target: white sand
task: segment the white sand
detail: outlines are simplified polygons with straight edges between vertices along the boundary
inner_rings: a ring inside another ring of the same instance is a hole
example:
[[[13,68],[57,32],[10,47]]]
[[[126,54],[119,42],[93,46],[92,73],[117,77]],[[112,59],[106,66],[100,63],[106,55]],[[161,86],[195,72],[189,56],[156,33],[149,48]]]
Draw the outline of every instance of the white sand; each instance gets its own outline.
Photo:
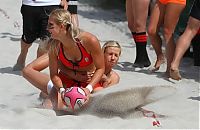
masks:
[[[34,129],[38,128],[42,129],[47,128],[60,129],[58,128],[75,129],[87,128],[104,129],[102,128],[110,129],[136,129],[134,128],[143,129],[148,128],[153,129],[158,127],[152,125],[152,118],[147,118],[143,116],[141,112],[135,111],[134,108],[141,104],[146,109],[165,116],[164,118],[158,118],[158,119],[162,125],[160,128],[167,129],[199,129],[199,78],[200,68],[192,66],[192,59],[184,59],[180,69],[183,77],[184,77],[182,81],[175,83],[171,82],[163,76],[164,72],[166,66],[162,66],[161,70],[153,74],[149,74],[146,70],[135,70],[131,65],[135,58],[135,45],[128,30],[125,18],[125,14],[116,10],[110,11],[106,11],[83,5],[79,5],[79,17],[81,29],[82,28],[94,34],[98,37],[102,44],[107,40],[118,40],[122,46],[123,52],[118,65],[115,69],[121,76],[121,80],[119,84],[114,87],[107,89],[93,95],[93,99],[88,109],[81,112],[77,115],[56,115],[56,112],[52,110],[42,109],[36,107],[41,103],[38,99],[39,90],[35,88],[20,75],[20,72],[13,72],[12,68],[15,63],[20,50],[20,39],[22,31],[22,20],[20,12],[21,0],[3,0],[0,5],[0,38],[1,45],[0,50],[0,107],[0,129],[26,129],[30,128]],[[27,63],[33,60],[36,56],[37,43],[32,45],[27,57]],[[155,54],[151,46],[148,46],[148,51],[152,64],[154,64],[155,58]],[[20,28],[16,26],[20,24]]]

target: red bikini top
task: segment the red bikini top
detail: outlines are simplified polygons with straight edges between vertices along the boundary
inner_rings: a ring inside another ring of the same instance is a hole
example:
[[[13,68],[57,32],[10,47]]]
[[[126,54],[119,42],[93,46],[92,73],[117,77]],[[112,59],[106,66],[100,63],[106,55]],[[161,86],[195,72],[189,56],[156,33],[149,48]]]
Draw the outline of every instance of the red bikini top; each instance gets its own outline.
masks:
[[[73,62],[73,61],[66,58],[63,51],[63,46],[61,43],[60,46],[58,55],[58,59],[62,62],[61,63],[64,65],[69,68],[71,68],[75,70],[76,69],[83,67],[85,67],[93,63],[93,60],[91,54],[88,53],[79,40],[78,39],[76,43],[81,53],[81,59],[79,61]]]

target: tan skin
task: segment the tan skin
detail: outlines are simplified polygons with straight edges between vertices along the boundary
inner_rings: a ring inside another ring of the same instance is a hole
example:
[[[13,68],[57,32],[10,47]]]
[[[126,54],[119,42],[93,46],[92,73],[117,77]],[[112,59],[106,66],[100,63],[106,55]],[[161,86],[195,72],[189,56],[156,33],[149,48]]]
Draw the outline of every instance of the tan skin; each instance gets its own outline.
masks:
[[[78,27],[79,25],[78,19],[78,15],[76,14],[71,14],[72,21],[74,25],[74,26]],[[62,5],[64,9],[67,10],[69,5],[67,1],[65,0],[61,0],[61,7]]]
[[[102,54],[102,52],[98,50],[100,49],[96,49],[94,48],[98,48],[94,46],[96,44],[91,44],[94,43],[96,42],[92,41],[86,40],[82,40],[82,43],[84,47],[88,49],[87,51],[91,53],[93,59],[100,59],[98,60],[94,60],[94,64],[92,64],[86,67],[80,68],[76,71],[85,72],[83,71],[95,72],[92,78],[90,84],[93,86],[99,81],[101,76],[102,76],[102,72],[104,72],[104,65],[101,61],[103,61],[103,59],[99,54],[103,55]],[[50,52],[49,55],[49,61],[50,75],[53,82],[55,86],[63,86],[61,82],[60,81],[58,74],[58,68],[60,71],[64,71],[61,66],[60,68],[58,65],[59,62],[56,55],[55,54]],[[81,53],[76,45],[74,48],[69,46],[65,46],[65,43],[63,46],[64,51],[69,53],[65,54],[66,58],[73,61],[78,61],[81,57]],[[84,43],[90,44],[92,45],[88,46],[85,46]],[[99,71],[101,75],[99,75],[95,74]],[[80,35],[79,39],[82,39]],[[96,71],[95,71],[95,67],[96,67]],[[65,42],[68,43],[69,45],[69,42]],[[96,43],[97,47],[98,45]],[[71,43],[74,44],[76,43]],[[74,68],[69,68],[72,69]],[[85,35],[84,33],[83,35]],[[102,67],[103,69],[101,69]],[[93,49],[92,47],[93,46]],[[68,49],[69,48],[71,49]]]
[[[89,65],[89,66],[77,69],[77,71],[84,71],[95,72],[90,82],[88,83],[94,86],[99,82],[104,72],[104,64],[103,54],[101,50],[100,45],[96,37],[89,33],[85,32],[82,32],[78,38],[82,41],[82,44],[86,50],[90,53],[93,59],[93,64]],[[75,62],[81,59],[81,52],[80,52],[78,47],[75,43],[72,38],[66,30],[66,27],[61,24],[62,25],[56,25],[54,21],[50,16],[49,20],[49,24],[50,22],[54,27],[53,29],[49,29],[50,32],[52,36],[52,38],[57,39],[63,44],[63,50],[66,57],[66,58],[71,60]],[[50,51],[49,54],[49,62],[50,76],[52,81],[54,85],[57,90],[62,87],[64,86],[58,74],[58,70],[63,71],[62,67],[58,67],[58,59],[56,54]],[[57,93],[56,97],[58,97],[56,103],[57,101],[57,106],[55,107],[54,105],[54,108],[63,108],[62,98],[60,94],[61,93]],[[86,93],[88,100],[89,98],[90,93],[87,88],[83,88]]]
[[[150,40],[152,45],[155,50],[157,58],[156,62],[154,66],[155,69],[152,71],[157,71],[162,63],[164,63],[164,53],[163,53],[161,48],[162,46],[162,42],[160,37],[158,34],[159,30],[163,25],[163,34],[166,45],[166,49],[167,67],[166,74],[169,75],[169,69],[171,65],[172,60],[174,55],[175,50],[175,46],[173,36],[174,31],[182,11],[185,7],[185,5],[183,4],[169,3],[165,5],[161,3],[157,0],[157,1],[152,11],[152,13],[150,17],[150,22],[148,28],[148,32]]]
[[[132,34],[133,38],[134,42],[135,40],[136,50],[136,57],[133,66],[141,68],[150,66],[150,62],[148,56],[146,48],[146,43],[148,42],[144,39],[146,39],[146,26],[149,6],[150,0],[126,0],[126,14],[128,23],[128,27]],[[140,44],[141,42],[141,40],[137,40],[141,38],[142,35],[142,37],[144,36],[145,38],[142,38],[144,43]]]
[[[29,64],[23,69],[22,73],[24,78],[26,78],[29,82],[35,86],[40,89],[43,89],[42,92],[47,93],[47,89],[46,89],[48,81],[49,83],[50,78],[48,74],[42,73],[40,72],[49,66],[49,58],[47,53],[46,53]],[[72,79],[76,79],[74,80],[84,82],[88,82],[90,81],[92,76],[93,76],[93,72],[78,72],[75,74],[73,73],[75,72],[70,69],[67,69],[66,67],[61,64],[58,64],[58,66],[63,68],[65,74],[71,78]]]
[[[46,91],[46,87],[48,82],[49,82],[50,78],[48,74],[42,73],[40,72],[49,66],[49,59],[48,54],[45,54],[43,55],[32,62],[25,67],[22,72],[23,76],[31,83],[38,88],[41,88],[37,86],[43,86],[44,90],[42,91]],[[105,68],[105,72],[100,81],[103,85],[103,88],[111,86],[118,83],[120,79],[119,75],[114,71],[112,69],[118,62],[120,54],[120,49],[115,47],[107,47],[107,50],[106,48],[104,54]],[[65,74],[74,79],[77,81],[84,82],[88,82],[90,81],[92,76],[93,76],[93,72],[77,72],[75,75],[74,72],[70,69],[68,69],[61,64],[58,64],[58,66],[63,68]],[[94,93],[95,92],[99,90],[94,89]]]
[[[38,88],[41,88],[37,86],[44,86],[45,90],[43,91],[46,91],[46,87],[48,82],[49,82],[50,78],[48,74],[42,73],[40,72],[49,66],[49,59],[48,54],[45,54],[43,55],[32,62],[25,67],[22,72],[23,76],[31,83]],[[113,70],[112,69],[118,62],[120,54],[120,49],[115,47],[107,47],[107,50],[106,48],[104,54],[105,68],[105,72],[100,81],[103,84],[102,88],[108,87],[118,83],[120,79],[119,75]],[[61,64],[58,64],[58,66],[63,68],[65,74],[74,79],[77,81],[84,82],[88,82],[90,81],[92,76],[93,76],[93,72],[77,72],[76,74],[70,69],[68,69]],[[94,88],[94,92],[98,91],[99,88],[95,89]]]
[[[23,72],[23,77],[27,79],[29,82],[35,86],[40,89],[43,88],[43,92],[47,93],[47,83],[48,83],[50,79],[49,75],[44,73],[40,72],[49,66],[49,59],[48,54],[44,54],[44,55],[35,60],[29,64],[23,69],[22,74]],[[100,81],[103,86],[94,89],[93,92],[96,92],[103,89],[104,88],[109,87],[113,85],[118,83],[120,79],[119,75],[114,71],[112,69],[117,63],[119,59],[120,53],[121,50],[119,48],[115,47],[107,47],[104,52],[105,66],[105,72]],[[58,66],[62,67],[65,73],[65,74],[78,81],[84,82],[88,82],[90,81],[92,76],[93,76],[93,73],[87,72],[78,72],[77,71],[76,76],[72,70],[68,69],[61,64],[58,64]],[[51,108],[52,107],[51,102],[47,101],[45,102],[47,103],[43,103],[44,107],[49,108]]]
[[[25,62],[29,48],[33,45],[31,44],[29,44],[25,43],[22,39],[21,42],[21,51],[18,57],[17,62],[13,67],[13,70],[16,71],[20,71],[24,68],[25,64]],[[41,47],[43,46],[39,46],[37,52],[37,58],[39,57],[45,53],[47,52],[43,50],[45,49]],[[66,0],[61,0],[60,4],[66,11],[67,7],[67,3]],[[48,41],[44,40],[39,41],[42,43],[39,45],[43,45],[47,43],[46,42]]]
[[[90,82],[88,83],[93,86],[100,81],[101,78],[104,72],[104,67],[105,69],[104,62],[103,53],[102,53],[99,42],[95,36],[87,32],[83,32],[78,36],[79,40],[81,40],[82,44],[87,51],[89,53],[90,53],[93,59],[93,63],[87,67],[79,68],[75,71],[86,72],[94,72]],[[60,41],[60,44],[63,44],[63,48],[65,56],[69,59],[73,61],[78,61],[81,57],[81,53],[71,36],[64,25],[62,24],[59,25],[55,23],[53,18],[50,15],[48,23],[49,22],[51,24],[52,28],[48,30],[51,33],[51,37]],[[58,110],[62,110],[64,106],[62,99],[61,94],[58,92],[59,88],[64,86],[58,74],[59,71],[65,71],[61,66],[60,68],[59,64],[56,53],[53,53],[51,50],[49,53],[49,63],[50,77],[56,89],[52,89],[52,90],[49,96],[51,99],[53,106],[53,108]],[[43,92],[47,94],[46,84],[41,86],[35,86],[37,87]],[[86,88],[83,88],[87,95],[87,99],[89,100],[90,91]],[[68,68],[71,69],[73,68]]]
[[[118,62],[120,54],[120,48],[114,47],[108,47],[105,49],[104,56],[106,69],[105,70],[105,74],[108,79],[108,80],[107,84],[106,82],[104,82],[103,87],[107,87],[113,85],[113,84],[117,84],[119,81],[119,75],[114,71],[112,69]]]
[[[181,79],[181,75],[179,73],[179,66],[182,58],[184,54],[189,47],[190,44],[192,40],[196,34],[200,27],[200,20],[196,19],[197,18],[190,17],[186,28],[184,32],[179,38],[177,41],[176,45],[177,45],[176,47],[175,54],[173,58],[173,60],[171,64],[170,72],[170,76],[172,79],[179,80]]]
[[[127,9],[126,13],[128,22],[128,26],[131,31],[134,32],[146,32],[146,22],[148,14],[148,8],[150,1],[151,0],[126,0],[126,11]]]
[[[61,1],[60,5],[64,8],[63,9],[67,10],[68,4],[69,3],[65,0],[61,0]]]

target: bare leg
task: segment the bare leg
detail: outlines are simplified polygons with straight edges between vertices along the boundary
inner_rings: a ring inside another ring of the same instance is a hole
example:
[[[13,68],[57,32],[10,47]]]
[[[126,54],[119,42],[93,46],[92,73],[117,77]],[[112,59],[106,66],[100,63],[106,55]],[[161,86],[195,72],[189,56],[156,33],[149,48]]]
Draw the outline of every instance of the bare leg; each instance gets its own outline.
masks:
[[[72,21],[75,26],[75,27],[79,27],[79,23],[78,16],[77,14],[72,14],[71,18],[72,16]]]
[[[47,68],[49,63],[48,56],[47,54],[44,55],[35,60],[24,68],[22,72],[24,78],[25,78],[33,85],[39,89],[46,94],[48,94],[47,91],[47,83],[48,83],[50,79],[49,75],[46,74],[41,72],[40,71],[46,68],[46,66]]]
[[[174,31],[179,19],[181,13],[185,7],[186,6],[182,4],[178,4],[170,3],[166,5],[166,7],[164,19],[164,28],[163,26],[164,33],[164,37],[166,45],[166,53],[167,63],[167,67],[166,74],[169,75],[169,71],[174,54],[175,50],[175,45],[173,35]]]
[[[150,1],[151,0],[132,0],[132,6],[133,6],[132,8],[134,12],[133,13],[135,20],[134,18],[134,23],[135,29],[134,27],[135,32],[139,33],[140,32],[146,32],[146,26],[148,13],[148,9]]]
[[[45,94],[49,96],[44,100],[43,105],[44,107],[50,109],[52,108],[58,110],[63,110],[63,109],[65,105],[63,103],[60,95],[54,87],[52,89],[49,95],[48,94],[47,89],[47,85],[50,80],[50,79],[49,75],[44,73],[40,72],[41,71],[48,67],[49,63],[49,61],[48,54],[44,54],[32,62],[23,69],[22,73],[24,78],[25,78],[33,85],[39,89]]]
[[[191,41],[196,34],[198,30],[200,27],[200,21],[192,17],[190,17],[189,20],[188,24],[185,31],[184,32],[179,38],[177,41],[175,52],[173,60],[171,64],[170,75],[170,77],[176,80],[180,80],[181,78],[180,74],[179,73],[179,66],[182,58],[184,54],[188,48],[191,42]]]
[[[133,13],[132,0],[126,0],[126,14],[128,22],[128,26],[131,32],[137,32],[133,29],[135,28],[134,25],[134,18]]]
[[[21,41],[21,51],[18,57],[17,62],[14,66],[13,69],[13,71],[21,71],[25,66],[25,61],[27,56],[28,50],[32,44],[29,44],[25,43],[22,39]]]
[[[148,13],[149,6],[150,0],[132,0],[132,8],[133,14],[132,14],[134,19],[133,20],[133,31],[135,32],[135,36],[134,38],[136,45],[136,57],[135,61],[133,65],[135,67],[139,67],[141,68],[150,66],[151,63],[150,62],[147,52],[146,48],[147,40],[146,29],[146,25]]]
[[[46,50],[42,49],[44,48],[38,47],[37,52],[37,58],[41,56],[46,53],[47,53]]]
[[[153,69],[152,70],[152,71],[156,71],[159,70],[160,65],[163,63],[164,63],[164,55],[162,51],[162,41],[158,33],[159,33],[161,24],[163,24],[164,14],[165,8],[166,7],[158,2],[157,1],[152,11],[150,18],[150,20],[148,28],[148,32],[151,43],[155,51],[157,58],[156,62]]]
[[[47,53],[48,47],[48,39],[44,40],[40,40],[40,43],[38,47],[37,54],[37,58],[41,56],[46,53]]]

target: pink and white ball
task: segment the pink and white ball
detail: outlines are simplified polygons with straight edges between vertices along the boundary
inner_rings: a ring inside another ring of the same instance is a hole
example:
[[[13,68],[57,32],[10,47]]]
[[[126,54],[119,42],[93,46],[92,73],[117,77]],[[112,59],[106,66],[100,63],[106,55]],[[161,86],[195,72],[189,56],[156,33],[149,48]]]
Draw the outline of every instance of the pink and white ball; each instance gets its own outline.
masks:
[[[68,110],[69,108],[70,112],[71,110],[74,111],[79,110],[85,103],[86,99],[86,95],[83,89],[79,87],[69,87],[71,88],[67,88],[64,95],[64,100],[66,104]]]

